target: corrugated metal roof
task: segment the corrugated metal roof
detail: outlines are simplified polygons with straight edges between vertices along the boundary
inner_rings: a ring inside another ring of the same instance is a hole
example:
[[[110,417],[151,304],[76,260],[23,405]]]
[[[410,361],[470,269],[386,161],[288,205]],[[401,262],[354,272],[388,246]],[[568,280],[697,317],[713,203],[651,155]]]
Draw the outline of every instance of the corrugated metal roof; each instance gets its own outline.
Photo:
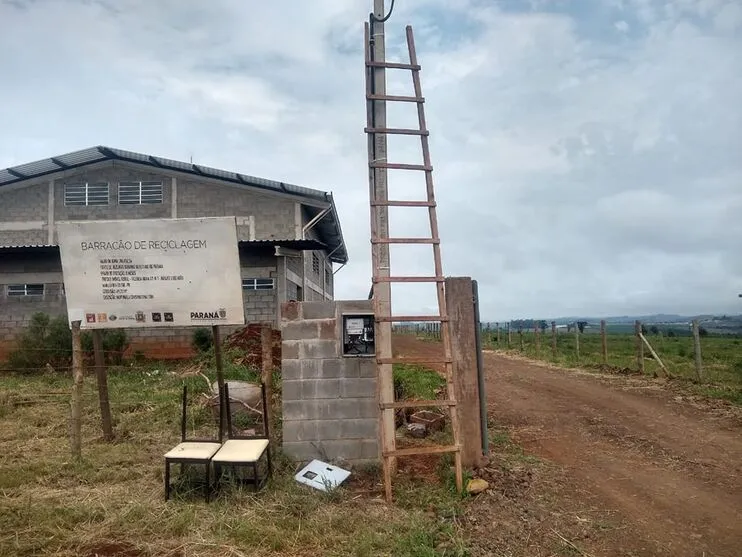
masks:
[[[289,194],[330,204],[332,219],[323,218],[316,226],[320,234],[333,253],[331,260],[341,263],[347,263],[348,256],[333,197],[330,193],[295,185],[184,162],[103,146],[94,147],[0,170],[0,187],[42,177],[57,172],[79,168],[91,164],[108,160],[117,160],[150,166],[158,169],[182,172],[197,176],[201,176],[279,193]]]

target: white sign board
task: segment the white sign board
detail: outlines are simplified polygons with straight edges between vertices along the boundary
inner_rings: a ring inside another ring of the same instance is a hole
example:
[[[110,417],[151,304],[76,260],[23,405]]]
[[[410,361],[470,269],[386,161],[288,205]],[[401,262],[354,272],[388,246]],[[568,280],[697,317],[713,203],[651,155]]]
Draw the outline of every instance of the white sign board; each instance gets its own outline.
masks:
[[[114,220],[109,221],[59,222],[57,227],[69,321],[80,320],[83,329],[231,325],[245,324],[236,225],[234,217],[210,218]]]

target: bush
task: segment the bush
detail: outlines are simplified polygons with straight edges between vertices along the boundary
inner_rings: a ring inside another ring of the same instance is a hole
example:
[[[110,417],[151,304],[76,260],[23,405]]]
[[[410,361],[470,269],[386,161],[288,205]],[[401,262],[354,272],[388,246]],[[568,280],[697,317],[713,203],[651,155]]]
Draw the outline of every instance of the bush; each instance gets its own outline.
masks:
[[[9,355],[8,362],[12,369],[24,373],[33,373],[43,368],[48,364],[57,369],[70,367],[72,354],[72,335],[66,318],[62,316],[53,319],[48,315],[42,312],[34,313],[28,327],[18,336],[16,349]]]
[[[110,329],[110,330],[101,330],[102,346],[104,353],[104,361],[106,365],[120,365],[123,361],[123,355],[129,345],[129,341],[125,330]],[[90,359],[94,357],[93,348],[93,334],[87,331],[81,334],[81,344],[86,357]]]
[[[208,352],[213,347],[213,338],[212,333],[209,329],[203,328],[197,328],[193,334],[192,345],[195,350],[200,353]]]

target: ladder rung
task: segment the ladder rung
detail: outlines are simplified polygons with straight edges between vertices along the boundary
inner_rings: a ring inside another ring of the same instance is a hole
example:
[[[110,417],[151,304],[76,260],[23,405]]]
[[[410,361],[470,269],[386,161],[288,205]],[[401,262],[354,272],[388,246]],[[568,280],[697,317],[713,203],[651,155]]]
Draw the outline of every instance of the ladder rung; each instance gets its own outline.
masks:
[[[433,316],[427,315],[429,316],[377,316],[375,321],[379,322],[447,322],[448,318],[443,317],[439,316]]]
[[[410,358],[393,357],[391,358],[379,358],[375,361],[379,364],[417,364],[421,365],[428,364],[448,364],[453,363],[453,360],[449,359],[448,360],[439,358]]]
[[[390,200],[387,201],[372,201],[371,204],[372,207],[376,206],[399,207],[436,207],[436,201],[424,201]]]
[[[392,101],[401,102],[405,102],[424,103],[425,100],[424,97],[409,96],[391,95],[385,95],[369,94],[367,96],[367,100]]]
[[[409,401],[401,401],[390,403],[381,403],[380,406],[383,409],[415,408],[416,407],[435,407],[444,406],[455,407],[457,403],[452,400],[411,400]]]
[[[374,244],[439,244],[440,240],[436,238],[378,238],[370,240]]]
[[[366,61],[366,65],[371,67],[375,67],[393,69],[407,69],[411,70],[420,71],[421,70],[421,66],[417,64],[404,63],[375,61]]]
[[[391,276],[389,277],[377,277],[373,279],[373,282],[382,283],[391,283],[395,282],[400,283],[409,283],[440,282],[445,282],[445,278],[434,276]]]
[[[369,166],[372,168],[377,168],[399,170],[409,170],[430,171],[434,170],[432,166],[419,165],[415,164],[397,163],[369,162]]]
[[[367,133],[374,133],[394,135],[408,135],[425,136],[429,136],[430,134],[428,130],[411,129],[401,128],[366,128],[363,130]]]
[[[424,446],[400,449],[382,453],[384,457],[398,457],[411,456],[421,454],[437,454],[453,452],[460,452],[460,445],[452,445],[450,446]]]

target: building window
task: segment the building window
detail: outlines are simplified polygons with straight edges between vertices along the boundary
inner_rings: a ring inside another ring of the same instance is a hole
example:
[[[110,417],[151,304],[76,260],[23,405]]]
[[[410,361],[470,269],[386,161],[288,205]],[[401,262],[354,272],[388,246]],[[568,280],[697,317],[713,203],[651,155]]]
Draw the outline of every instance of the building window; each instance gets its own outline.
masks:
[[[142,181],[134,182],[128,181],[119,183],[118,194],[118,201],[120,205],[162,204],[163,200],[163,185],[161,181]]]
[[[65,206],[104,206],[109,204],[109,185],[107,182],[87,183],[65,184],[64,189],[64,202]]]
[[[17,297],[40,296],[44,296],[44,284],[15,284],[7,286],[7,293],[8,297]]]
[[[246,290],[271,290],[275,288],[275,282],[273,278],[249,278],[245,279],[242,279],[242,288]]]
[[[316,253],[312,253],[312,265],[313,271],[315,275],[319,276],[320,272],[320,262],[319,258]]]

